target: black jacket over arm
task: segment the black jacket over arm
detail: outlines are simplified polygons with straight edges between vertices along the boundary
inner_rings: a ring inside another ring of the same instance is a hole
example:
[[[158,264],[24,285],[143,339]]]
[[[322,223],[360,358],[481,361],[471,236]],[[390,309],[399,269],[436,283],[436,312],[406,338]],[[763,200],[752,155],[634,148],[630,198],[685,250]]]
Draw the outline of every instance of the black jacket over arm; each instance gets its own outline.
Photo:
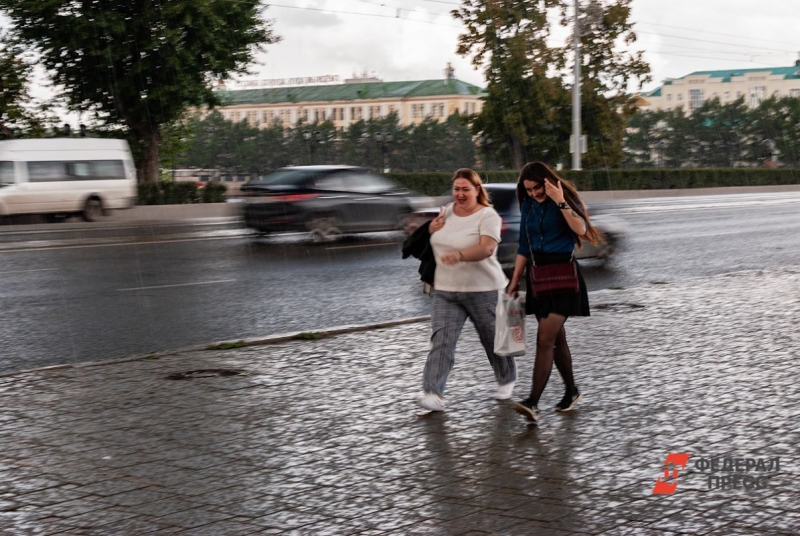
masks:
[[[433,285],[436,266],[435,258],[430,243],[430,235],[429,230],[430,220],[415,230],[412,234],[405,239],[402,248],[402,259],[412,256],[420,260],[420,265],[418,271],[421,276],[421,280],[429,285]]]

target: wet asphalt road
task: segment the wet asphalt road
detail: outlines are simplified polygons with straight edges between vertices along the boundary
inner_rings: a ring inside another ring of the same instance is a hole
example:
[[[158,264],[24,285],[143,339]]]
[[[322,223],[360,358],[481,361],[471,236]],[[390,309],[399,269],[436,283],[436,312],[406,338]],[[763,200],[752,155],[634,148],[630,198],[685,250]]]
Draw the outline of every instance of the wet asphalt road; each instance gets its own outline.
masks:
[[[174,225],[37,225],[0,228],[0,345],[0,371],[139,355],[171,348],[299,330],[307,331],[344,324],[373,322],[429,314],[429,298],[422,294],[414,259],[400,259],[400,234],[385,233],[348,238],[326,245],[313,244],[303,236],[259,237],[248,234],[235,223],[220,221]],[[800,193],[633,201],[602,207],[628,225],[624,247],[607,267],[591,262],[583,263],[589,290],[672,281],[768,266],[800,264]]]

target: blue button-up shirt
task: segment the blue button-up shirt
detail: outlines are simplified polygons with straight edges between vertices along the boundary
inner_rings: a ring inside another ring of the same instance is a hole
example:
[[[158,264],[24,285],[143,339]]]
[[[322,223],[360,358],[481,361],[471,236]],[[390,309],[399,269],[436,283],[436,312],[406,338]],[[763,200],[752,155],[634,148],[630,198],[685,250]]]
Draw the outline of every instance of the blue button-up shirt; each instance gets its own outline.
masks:
[[[531,198],[527,198],[523,203],[521,209],[520,236],[517,254],[530,258],[530,251],[546,253],[570,253],[574,250],[576,243],[576,238],[556,204],[552,199],[548,198],[541,204]],[[528,242],[530,236],[530,247]]]

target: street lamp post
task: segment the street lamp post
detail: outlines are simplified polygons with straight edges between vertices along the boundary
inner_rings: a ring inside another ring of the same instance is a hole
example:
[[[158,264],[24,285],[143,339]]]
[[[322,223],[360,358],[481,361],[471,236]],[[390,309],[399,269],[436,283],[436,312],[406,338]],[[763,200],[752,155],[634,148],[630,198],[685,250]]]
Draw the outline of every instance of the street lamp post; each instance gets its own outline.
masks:
[[[489,158],[491,153],[491,145],[495,142],[491,137],[481,133],[479,135],[477,140],[484,158],[483,163],[483,167],[485,170],[489,170],[490,166]]]
[[[388,172],[386,159],[389,148],[389,144],[393,141],[393,134],[390,132],[376,132],[374,135],[376,142],[380,145],[381,157],[381,174]]]
[[[322,143],[322,134],[318,129],[312,132],[308,130],[303,130],[302,132],[303,140],[307,143],[309,150],[311,163],[314,164],[314,154],[317,148],[317,145]]]
[[[582,149],[581,136],[581,98],[580,94],[581,80],[580,30],[579,19],[579,0],[574,0],[574,26],[573,33],[574,63],[574,79],[572,101],[572,120],[573,130],[571,147],[572,153],[572,170],[581,170],[581,153]]]

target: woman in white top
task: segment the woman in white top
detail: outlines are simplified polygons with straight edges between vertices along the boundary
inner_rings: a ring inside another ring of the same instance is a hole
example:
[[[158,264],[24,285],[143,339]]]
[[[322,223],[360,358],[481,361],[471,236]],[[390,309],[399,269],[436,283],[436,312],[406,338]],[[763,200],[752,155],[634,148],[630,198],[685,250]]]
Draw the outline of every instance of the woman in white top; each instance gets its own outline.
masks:
[[[436,262],[433,299],[431,349],[428,355],[423,375],[423,393],[417,400],[420,406],[431,411],[444,411],[443,398],[448,375],[454,363],[455,346],[467,317],[475,326],[498,383],[495,399],[510,399],[517,375],[514,357],[501,357],[494,354],[495,312],[499,290],[505,289],[508,282],[496,257],[496,249],[500,239],[502,220],[491,205],[479,175],[471,169],[459,169],[452,178],[454,203],[442,208],[440,214],[429,224],[430,242]]]

